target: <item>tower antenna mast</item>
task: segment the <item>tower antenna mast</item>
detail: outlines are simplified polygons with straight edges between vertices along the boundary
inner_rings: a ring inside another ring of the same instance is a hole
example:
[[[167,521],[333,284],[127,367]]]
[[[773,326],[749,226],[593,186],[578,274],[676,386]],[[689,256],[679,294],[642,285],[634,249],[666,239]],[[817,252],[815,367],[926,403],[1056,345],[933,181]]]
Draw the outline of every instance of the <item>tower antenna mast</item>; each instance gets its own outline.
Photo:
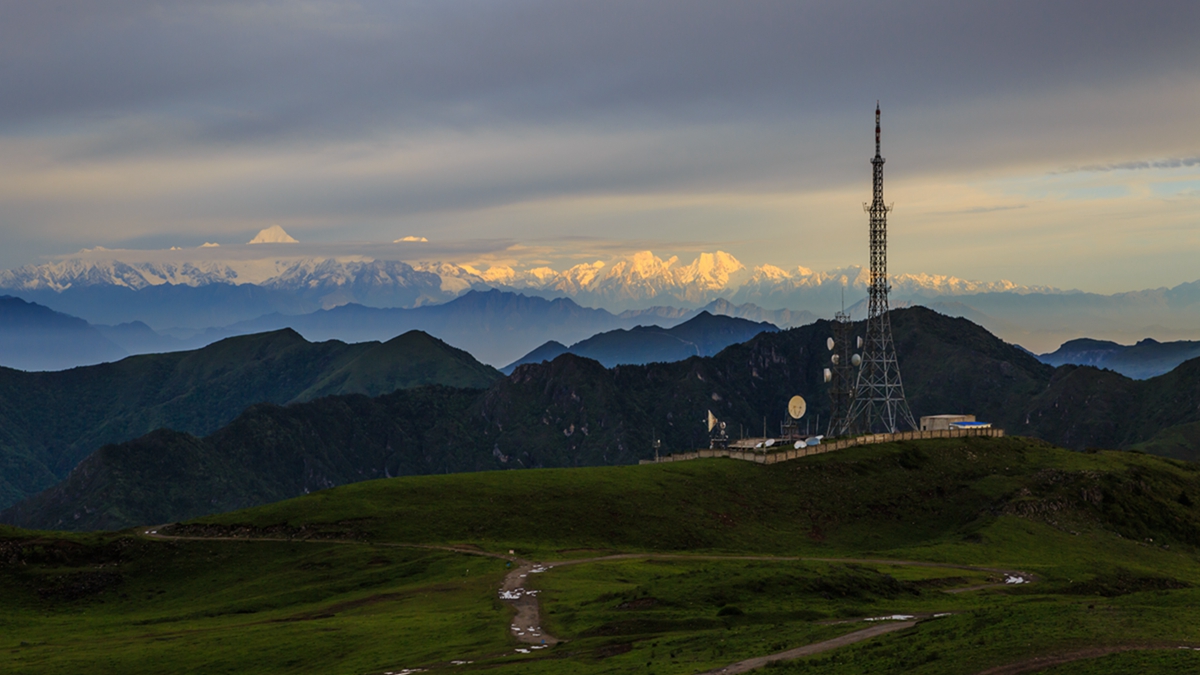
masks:
[[[885,161],[881,154],[880,108],[878,102],[875,114],[875,135],[876,155],[870,160],[873,167],[873,200],[863,208],[869,215],[870,245],[870,282],[868,299],[869,303],[861,367],[858,374],[846,432],[853,433],[897,432],[902,425],[915,430],[917,427],[905,396],[895,351],[889,316],[889,297],[890,287],[887,270],[887,213],[893,209],[883,201],[883,166]]]

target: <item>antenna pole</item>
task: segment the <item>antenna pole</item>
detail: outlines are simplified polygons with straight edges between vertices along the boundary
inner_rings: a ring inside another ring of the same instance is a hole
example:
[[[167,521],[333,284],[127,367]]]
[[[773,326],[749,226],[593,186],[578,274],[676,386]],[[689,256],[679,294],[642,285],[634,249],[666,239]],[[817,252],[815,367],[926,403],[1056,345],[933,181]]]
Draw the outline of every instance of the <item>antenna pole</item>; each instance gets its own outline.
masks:
[[[875,114],[876,155],[871,160],[873,171],[873,201],[864,206],[869,215],[870,245],[870,265],[869,309],[866,324],[866,336],[852,404],[848,418],[850,430],[872,433],[878,430],[895,433],[903,424],[914,430],[917,426],[905,397],[893,341],[889,315],[889,285],[887,267],[887,214],[892,208],[885,204],[883,197],[883,166],[885,162],[881,155],[880,108],[878,102]]]

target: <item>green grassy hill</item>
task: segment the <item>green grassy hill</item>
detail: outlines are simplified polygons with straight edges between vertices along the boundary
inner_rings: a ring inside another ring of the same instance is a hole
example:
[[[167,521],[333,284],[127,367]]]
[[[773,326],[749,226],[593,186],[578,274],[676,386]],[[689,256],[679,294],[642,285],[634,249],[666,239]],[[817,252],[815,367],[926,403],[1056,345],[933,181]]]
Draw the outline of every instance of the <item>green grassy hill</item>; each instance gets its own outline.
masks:
[[[914,613],[929,618],[901,631],[773,667],[763,672],[960,674],[1069,654],[1092,653],[1063,672],[1158,674],[1196,671],[1200,636],[1194,627],[1200,617],[1200,468],[1193,464],[1128,452],[1077,453],[1028,439],[1008,437],[909,442],[860,447],[768,467],[725,459],[636,466],[408,477],[356,483],[253,509],[156,530],[196,539],[154,540],[138,532],[67,535],[0,528],[0,670],[13,673],[126,672],[384,673],[422,667],[427,672],[692,674],[868,627],[861,618]],[[552,566],[521,583],[539,592],[544,630],[567,641],[541,651],[521,648],[508,629],[513,609],[497,599],[509,551]],[[1036,583],[1010,585],[990,570],[1018,570]],[[1136,648],[1107,657],[1102,649]],[[619,552],[632,557],[590,560]]]
[[[192,434],[209,434],[227,424],[250,405],[262,402],[285,404],[330,394],[386,394],[398,388],[432,383],[461,387],[486,387],[502,375],[467,354],[421,332],[411,332],[384,343],[309,342],[290,330],[231,338],[195,351],[135,356],[116,362],[56,372],[25,372],[0,368],[0,506],[7,506],[64,478],[79,461],[104,444],[131,440],[164,426]]]
[[[943,546],[971,548],[980,542],[980,529],[1008,513],[1064,530],[1098,528],[1137,542],[1154,537],[1159,544],[1200,547],[1200,510],[1187,502],[1200,500],[1200,465],[1130,452],[1076,453],[1028,438],[1006,437],[920,441],[864,446],[774,465],[728,460],[696,461],[648,465],[409,477],[347,485],[291,500],[197,520],[218,529],[250,527],[264,532],[303,527],[307,533],[352,531],[358,539],[381,542],[470,544],[492,550],[515,546],[545,558],[560,550],[604,548],[651,551],[754,551],[783,554],[834,549],[878,553],[916,547]]]

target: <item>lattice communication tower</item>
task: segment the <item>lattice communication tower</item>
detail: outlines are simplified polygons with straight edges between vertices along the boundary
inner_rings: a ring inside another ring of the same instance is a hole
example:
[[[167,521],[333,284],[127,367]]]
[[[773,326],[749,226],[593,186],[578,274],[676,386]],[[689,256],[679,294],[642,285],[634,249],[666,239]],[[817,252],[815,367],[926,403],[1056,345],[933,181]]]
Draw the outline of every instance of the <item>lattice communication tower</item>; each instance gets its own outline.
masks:
[[[832,336],[827,343],[831,353],[829,366],[824,371],[824,377],[830,397],[830,418],[827,436],[838,436],[847,434],[850,430],[850,414],[856,386],[856,375],[857,369],[855,361],[861,359],[860,355],[853,353],[853,326],[849,314],[845,312],[843,299],[843,309],[835,314],[835,318],[831,325]]]
[[[905,396],[894,347],[889,317],[889,283],[887,271],[887,214],[892,208],[883,202],[883,166],[885,161],[881,154],[880,110],[878,104],[875,113],[876,155],[870,160],[873,167],[873,201],[863,206],[870,219],[870,281],[868,301],[868,312],[861,364],[849,415],[849,431],[859,433],[896,432],[904,425],[913,430],[917,428]]]

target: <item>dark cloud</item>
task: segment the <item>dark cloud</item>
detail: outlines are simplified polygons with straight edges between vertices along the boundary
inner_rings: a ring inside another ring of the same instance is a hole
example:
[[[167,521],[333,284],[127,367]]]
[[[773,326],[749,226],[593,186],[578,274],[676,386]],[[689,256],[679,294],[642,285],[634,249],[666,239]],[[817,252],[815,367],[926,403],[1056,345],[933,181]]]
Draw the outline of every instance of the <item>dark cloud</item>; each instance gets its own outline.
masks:
[[[1193,2],[1053,2],[1021,0],[983,4],[946,1],[896,2],[583,2],[281,3],[116,2],[5,2],[1,27],[0,122],[11,133],[48,124],[150,114],[191,121],[197,140],[237,143],[289,134],[362,134],[381,129],[603,122],[618,125],[783,118],[836,114],[879,96],[896,108],[978,97],[1023,96],[1063,87],[1102,85],[1151,73],[1194,72],[1200,50],[1193,28],[1200,23],[1200,5]]]
[[[640,232],[658,224],[653,204],[634,204],[625,215],[542,214],[540,229],[482,215],[489,209],[560,197],[635,198],[655,195],[778,194],[860,187],[869,180],[872,104],[882,98],[889,188],[917,176],[987,177],[994,167],[1050,167],[1165,168],[1146,158],[1195,155],[1194,113],[1200,81],[1200,2],[1018,1],[983,3],[945,0],[808,2],[671,0],[641,1],[224,2],[0,0],[0,178],[37,189],[0,188],[0,225],[9,248],[0,252],[0,265],[97,244],[213,240],[277,218],[305,240],[391,238],[412,232],[511,239],[595,231]],[[678,206],[675,241],[722,239],[739,216]]]

